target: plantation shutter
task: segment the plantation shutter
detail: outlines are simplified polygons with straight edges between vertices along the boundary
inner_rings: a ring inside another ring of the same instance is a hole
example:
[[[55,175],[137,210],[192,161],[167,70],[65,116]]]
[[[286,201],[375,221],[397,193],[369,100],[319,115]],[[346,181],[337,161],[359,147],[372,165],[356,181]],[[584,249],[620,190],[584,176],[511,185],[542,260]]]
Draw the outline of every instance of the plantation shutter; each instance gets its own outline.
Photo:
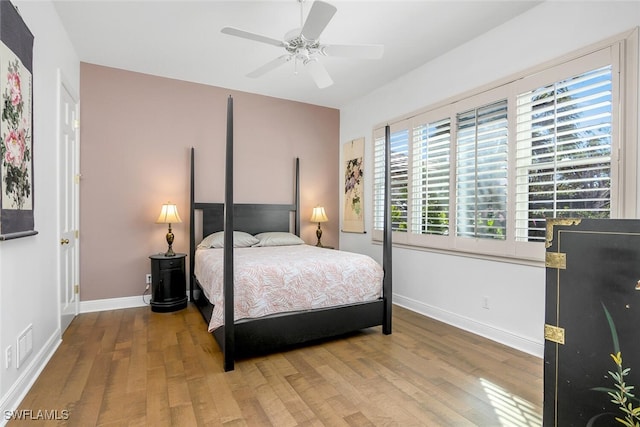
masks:
[[[448,235],[449,231],[450,207],[450,174],[451,166],[450,162],[451,142],[451,121],[449,117],[438,121],[418,125],[413,128],[412,197],[412,233],[421,234]]]
[[[374,177],[374,207],[373,211],[374,215],[373,222],[374,222],[373,226],[374,232],[384,230],[384,195],[385,173],[385,146],[384,129],[374,132],[374,163],[373,167]],[[380,235],[380,241],[383,236]]]
[[[390,139],[391,145],[390,168],[391,190],[391,223],[393,231],[406,232],[408,227],[408,181],[409,149],[409,131],[405,126],[397,130],[395,125],[391,132]],[[384,222],[384,130],[376,133],[374,144],[374,179],[375,183],[374,218],[375,230],[382,230]]]
[[[484,88],[477,93],[406,116],[391,124],[391,211],[394,243],[485,256],[539,261],[544,254],[547,218],[577,217],[600,218],[630,217],[636,214],[636,173],[637,109],[633,101],[633,88],[637,88],[637,70],[629,65],[621,68],[623,53],[628,46],[625,39],[533,71],[492,88]],[[372,239],[382,240],[384,205],[384,128],[382,124],[374,130],[374,222]],[[623,91],[630,87],[630,95]]]
[[[610,218],[611,211],[612,98],[612,66],[605,66],[573,76],[551,84],[521,93],[517,96],[516,211],[516,241],[543,241],[545,237],[546,218],[561,217]]]
[[[507,114],[507,99],[462,112],[457,114],[456,165],[456,236],[461,237],[505,240],[506,236],[507,202],[508,127]]]

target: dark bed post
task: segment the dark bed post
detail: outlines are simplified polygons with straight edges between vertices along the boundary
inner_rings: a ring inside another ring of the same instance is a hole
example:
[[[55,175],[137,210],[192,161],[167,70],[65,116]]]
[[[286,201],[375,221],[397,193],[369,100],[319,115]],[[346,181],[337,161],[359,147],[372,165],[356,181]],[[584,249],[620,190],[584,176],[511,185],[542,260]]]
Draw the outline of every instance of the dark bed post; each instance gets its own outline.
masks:
[[[295,233],[299,238],[301,233],[300,218],[300,196],[299,173],[299,159],[300,158],[296,157],[295,162]]]
[[[234,369],[235,350],[235,338],[234,329],[235,325],[234,310],[234,277],[233,244],[233,232],[234,228],[233,219],[234,210],[233,191],[233,98],[229,95],[227,110],[226,160],[225,171],[225,194],[224,215],[225,219],[224,228],[224,271],[223,275],[224,301],[224,371],[230,371]]]
[[[192,147],[190,151],[190,214],[189,218],[190,222],[190,240],[189,263],[190,268],[189,273],[190,280],[189,283],[189,297],[192,303],[194,300],[195,274],[194,270],[195,262],[195,212],[194,214],[195,207],[195,200],[194,183],[195,185],[194,172],[195,167],[194,158],[194,148]]]
[[[392,330],[392,235],[391,212],[391,194],[390,171],[391,156],[390,141],[390,128],[388,124],[385,128],[385,181],[384,204],[384,224],[383,247],[383,268],[384,272],[383,287],[384,305],[383,334],[391,334]]]

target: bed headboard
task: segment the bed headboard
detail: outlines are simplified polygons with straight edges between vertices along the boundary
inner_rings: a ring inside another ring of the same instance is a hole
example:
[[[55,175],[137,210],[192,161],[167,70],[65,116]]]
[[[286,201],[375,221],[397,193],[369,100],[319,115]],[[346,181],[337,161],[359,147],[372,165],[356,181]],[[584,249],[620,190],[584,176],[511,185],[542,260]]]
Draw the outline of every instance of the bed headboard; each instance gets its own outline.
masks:
[[[256,234],[269,231],[281,231],[288,232],[292,231],[292,212],[295,216],[297,212],[297,208],[295,204],[234,204],[234,230],[246,232],[250,234]],[[212,233],[224,230],[224,203],[195,203],[194,210],[202,210],[202,236],[205,237]],[[299,236],[299,230],[295,230],[294,225],[293,232]]]

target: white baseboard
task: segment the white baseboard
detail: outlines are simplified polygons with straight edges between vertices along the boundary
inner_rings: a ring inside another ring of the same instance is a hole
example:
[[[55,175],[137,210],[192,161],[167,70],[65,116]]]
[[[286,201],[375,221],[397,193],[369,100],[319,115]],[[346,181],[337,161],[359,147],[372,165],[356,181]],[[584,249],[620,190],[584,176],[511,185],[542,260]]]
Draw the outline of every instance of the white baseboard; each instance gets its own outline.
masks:
[[[95,300],[85,301],[80,301],[80,313],[87,313],[91,312],[130,308],[148,306],[149,302],[150,296],[146,295],[144,301],[142,296],[138,296],[115,298]]]
[[[0,402],[1,417],[0,420],[0,426],[7,424],[13,413],[18,407],[41,373],[61,343],[60,335],[60,330],[56,329],[40,351],[36,355],[26,367],[22,373],[2,398]],[[31,408],[35,410],[40,408]],[[62,410],[66,408],[58,408]]]
[[[459,328],[527,353],[540,358],[544,358],[544,343],[533,340],[493,326],[484,324],[477,321],[418,301],[395,294],[393,296],[393,303],[400,306]]]

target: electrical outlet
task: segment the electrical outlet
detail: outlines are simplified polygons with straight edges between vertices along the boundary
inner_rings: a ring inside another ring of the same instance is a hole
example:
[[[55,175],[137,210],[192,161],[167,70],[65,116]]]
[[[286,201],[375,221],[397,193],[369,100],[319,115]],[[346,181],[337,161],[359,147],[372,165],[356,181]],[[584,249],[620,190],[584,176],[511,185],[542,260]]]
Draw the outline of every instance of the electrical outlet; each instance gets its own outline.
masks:
[[[489,309],[489,297],[484,295],[482,303],[482,308],[485,309]]]
[[[145,281],[145,282],[147,285],[152,283],[152,278],[151,274],[146,274]]]

